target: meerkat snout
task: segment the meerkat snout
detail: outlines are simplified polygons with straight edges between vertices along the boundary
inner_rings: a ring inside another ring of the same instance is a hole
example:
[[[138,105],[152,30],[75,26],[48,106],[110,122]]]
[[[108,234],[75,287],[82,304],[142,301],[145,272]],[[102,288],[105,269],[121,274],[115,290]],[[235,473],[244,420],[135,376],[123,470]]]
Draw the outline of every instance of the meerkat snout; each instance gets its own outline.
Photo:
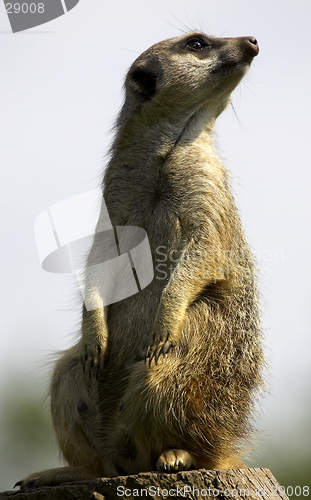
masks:
[[[259,47],[257,39],[254,37],[242,37],[242,41],[243,39],[245,43],[245,49],[247,53],[249,53],[250,56],[253,57],[257,56],[259,52]]]

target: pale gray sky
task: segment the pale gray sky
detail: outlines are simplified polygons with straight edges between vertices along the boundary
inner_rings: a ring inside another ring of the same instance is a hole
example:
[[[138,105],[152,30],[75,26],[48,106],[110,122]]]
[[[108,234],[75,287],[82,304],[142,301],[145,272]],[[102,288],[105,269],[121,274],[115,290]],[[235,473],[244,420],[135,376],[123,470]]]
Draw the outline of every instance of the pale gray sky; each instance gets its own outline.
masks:
[[[310,165],[311,151],[310,128],[311,105],[310,94],[311,69],[310,62],[310,32],[311,4],[310,0],[262,0],[258,2],[251,0],[167,0],[165,4],[147,0],[113,2],[81,0],[74,9],[62,17],[26,32],[12,34],[3,3],[0,3],[0,37],[2,48],[0,55],[1,163],[0,199],[1,237],[1,336],[0,395],[10,380],[21,378],[32,384],[47,371],[46,360],[50,352],[70,346],[78,329],[80,312],[73,279],[60,274],[50,274],[41,269],[36,249],[33,224],[38,214],[59,201],[98,187],[104,165],[104,155],[112,138],[110,130],[122,101],[122,84],[127,68],[140,53],[154,43],[180,34],[180,30],[199,29],[216,36],[254,35],[259,41],[260,52],[246,78],[233,95],[234,112],[230,106],[220,118],[217,129],[219,152],[236,179],[234,190],[248,236],[262,271],[263,311],[271,375],[268,380],[273,397],[266,399],[264,426],[268,434],[298,420],[310,401],[311,308],[310,223]]]

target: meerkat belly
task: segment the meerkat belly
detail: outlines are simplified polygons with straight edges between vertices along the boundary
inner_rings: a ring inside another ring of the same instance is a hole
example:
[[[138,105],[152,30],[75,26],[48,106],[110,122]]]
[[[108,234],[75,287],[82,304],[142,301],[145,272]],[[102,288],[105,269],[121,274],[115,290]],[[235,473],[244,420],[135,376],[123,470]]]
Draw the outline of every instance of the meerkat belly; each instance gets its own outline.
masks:
[[[185,244],[179,218],[172,209],[168,207],[164,200],[159,198],[155,205],[150,198],[142,197],[140,208],[139,202],[135,203],[136,209],[127,215],[126,221],[123,220],[123,225],[141,227],[146,231],[151,252],[153,271],[154,276],[150,284],[141,289],[136,275],[136,280],[138,287],[138,292],[125,299],[112,304],[108,308],[108,329],[110,334],[111,348],[111,356],[116,355],[120,360],[120,344],[122,344],[122,350],[127,358],[129,349],[133,357],[146,347],[160,302],[163,290],[169,281],[171,275],[179,260]]]

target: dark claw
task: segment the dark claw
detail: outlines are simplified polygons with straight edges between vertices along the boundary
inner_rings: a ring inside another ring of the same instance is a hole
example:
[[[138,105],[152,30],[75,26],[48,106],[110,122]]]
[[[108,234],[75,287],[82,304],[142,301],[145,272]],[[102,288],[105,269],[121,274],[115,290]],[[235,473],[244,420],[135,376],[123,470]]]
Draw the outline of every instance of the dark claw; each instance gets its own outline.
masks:
[[[23,484],[23,480],[19,480],[21,481],[16,482],[14,486],[12,487],[14,488],[18,486],[21,486]]]
[[[151,350],[151,352],[149,352],[149,368],[150,368],[152,360],[154,356],[155,352],[154,350]]]
[[[145,362],[146,362],[148,357],[150,353],[150,348],[151,350],[150,344],[147,348],[146,352],[144,356]]]
[[[155,364],[157,365],[158,360],[159,356],[161,353],[161,347],[159,347],[156,352],[155,355]]]

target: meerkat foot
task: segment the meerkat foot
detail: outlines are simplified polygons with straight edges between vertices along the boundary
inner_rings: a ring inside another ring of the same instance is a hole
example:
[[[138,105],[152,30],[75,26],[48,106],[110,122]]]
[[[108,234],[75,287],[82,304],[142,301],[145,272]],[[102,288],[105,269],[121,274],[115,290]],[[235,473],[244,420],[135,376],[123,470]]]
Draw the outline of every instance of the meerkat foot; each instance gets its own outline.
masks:
[[[145,357],[144,355],[145,363],[149,358],[149,367],[150,367],[153,359],[154,359],[156,366],[158,361],[158,360],[161,355],[165,356],[169,351],[171,349],[176,345],[168,340],[165,341],[163,341],[152,344],[154,345],[149,345],[146,351],[145,352]]]
[[[191,456],[187,451],[179,449],[169,449],[162,453],[157,462],[156,466],[159,471],[168,472],[174,472],[184,470],[189,470],[193,464],[193,460]]]
[[[23,490],[29,488],[33,488],[45,486],[50,486],[59,485],[65,482],[72,482],[82,480],[90,480],[95,478],[96,476],[91,474],[86,471],[83,467],[78,466],[76,467],[63,467],[50,469],[35,473],[30,474],[23,479],[17,482],[14,486],[14,488],[18,486]]]

